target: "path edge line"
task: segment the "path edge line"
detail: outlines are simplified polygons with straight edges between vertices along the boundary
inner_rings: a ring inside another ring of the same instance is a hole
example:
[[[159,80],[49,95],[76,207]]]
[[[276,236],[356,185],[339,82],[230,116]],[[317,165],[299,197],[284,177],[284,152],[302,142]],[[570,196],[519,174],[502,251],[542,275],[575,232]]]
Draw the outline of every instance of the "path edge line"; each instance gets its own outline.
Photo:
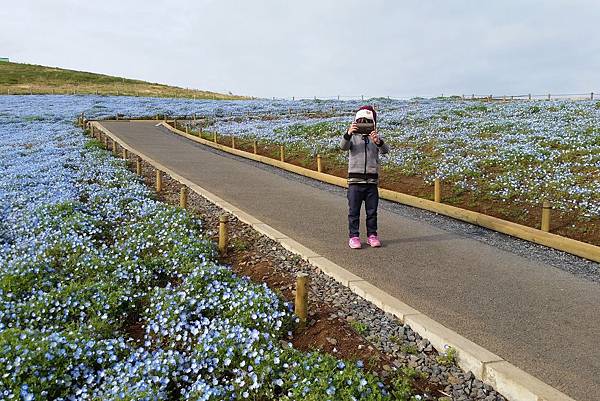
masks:
[[[453,347],[457,352],[457,363],[462,369],[473,372],[475,377],[490,385],[511,401],[577,401],[515,366],[509,362],[441,324],[363,279],[315,252],[223,199],[175,172],[147,155],[128,145],[97,121],[92,121],[91,124],[121,146],[169,176],[250,226],[260,233],[281,244],[284,248],[306,260],[324,274],[329,276],[378,308],[397,317],[402,323],[407,324],[424,338],[428,339],[436,350],[442,354],[447,347]]]

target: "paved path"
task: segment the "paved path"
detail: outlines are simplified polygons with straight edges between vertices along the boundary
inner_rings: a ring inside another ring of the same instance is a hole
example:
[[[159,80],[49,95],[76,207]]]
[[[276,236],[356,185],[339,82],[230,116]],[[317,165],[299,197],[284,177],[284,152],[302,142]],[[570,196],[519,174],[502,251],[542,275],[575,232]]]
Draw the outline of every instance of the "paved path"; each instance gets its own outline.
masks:
[[[153,123],[103,122],[104,126],[125,142],[190,180],[361,277],[441,323],[579,401],[600,400],[600,285],[555,268],[482,243],[457,233],[442,230],[425,222],[407,218],[382,208],[379,213],[379,231],[385,246],[380,249],[364,249],[354,252],[347,248],[347,208],[345,196],[337,191],[328,191],[287,178],[268,169],[257,167],[256,163],[229,156],[170,133],[164,128],[155,127]]]

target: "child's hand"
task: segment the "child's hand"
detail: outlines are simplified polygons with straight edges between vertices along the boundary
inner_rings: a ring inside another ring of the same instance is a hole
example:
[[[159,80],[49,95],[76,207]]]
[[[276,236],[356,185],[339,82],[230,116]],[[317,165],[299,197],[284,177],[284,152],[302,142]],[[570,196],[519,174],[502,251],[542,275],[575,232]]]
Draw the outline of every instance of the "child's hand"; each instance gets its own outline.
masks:
[[[375,130],[371,132],[370,135],[371,140],[376,144],[378,144],[380,143],[380,139],[379,135],[376,130]]]
[[[358,129],[357,123],[353,122],[348,130],[348,134],[351,135],[353,135]]]

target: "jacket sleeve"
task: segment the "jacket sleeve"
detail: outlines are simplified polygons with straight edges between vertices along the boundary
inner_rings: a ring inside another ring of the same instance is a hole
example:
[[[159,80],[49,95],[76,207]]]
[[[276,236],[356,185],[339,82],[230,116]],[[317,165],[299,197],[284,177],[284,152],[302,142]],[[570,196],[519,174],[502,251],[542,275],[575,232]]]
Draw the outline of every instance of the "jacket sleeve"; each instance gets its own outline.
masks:
[[[348,150],[350,149],[352,144],[351,141],[351,135],[346,132],[343,136],[340,143],[340,148],[343,150]]]
[[[390,149],[388,144],[382,139],[381,140],[381,144],[378,146],[380,154],[388,154]]]

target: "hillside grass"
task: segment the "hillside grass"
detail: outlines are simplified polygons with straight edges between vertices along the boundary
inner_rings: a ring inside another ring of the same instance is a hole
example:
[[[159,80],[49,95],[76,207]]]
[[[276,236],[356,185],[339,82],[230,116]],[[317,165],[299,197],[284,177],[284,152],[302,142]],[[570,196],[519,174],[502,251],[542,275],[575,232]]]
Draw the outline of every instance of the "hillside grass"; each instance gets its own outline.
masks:
[[[195,90],[131,79],[100,74],[36,65],[7,62],[0,62],[0,94],[87,94],[156,97],[214,99],[226,100],[237,99],[248,99],[246,97],[199,90]]]

